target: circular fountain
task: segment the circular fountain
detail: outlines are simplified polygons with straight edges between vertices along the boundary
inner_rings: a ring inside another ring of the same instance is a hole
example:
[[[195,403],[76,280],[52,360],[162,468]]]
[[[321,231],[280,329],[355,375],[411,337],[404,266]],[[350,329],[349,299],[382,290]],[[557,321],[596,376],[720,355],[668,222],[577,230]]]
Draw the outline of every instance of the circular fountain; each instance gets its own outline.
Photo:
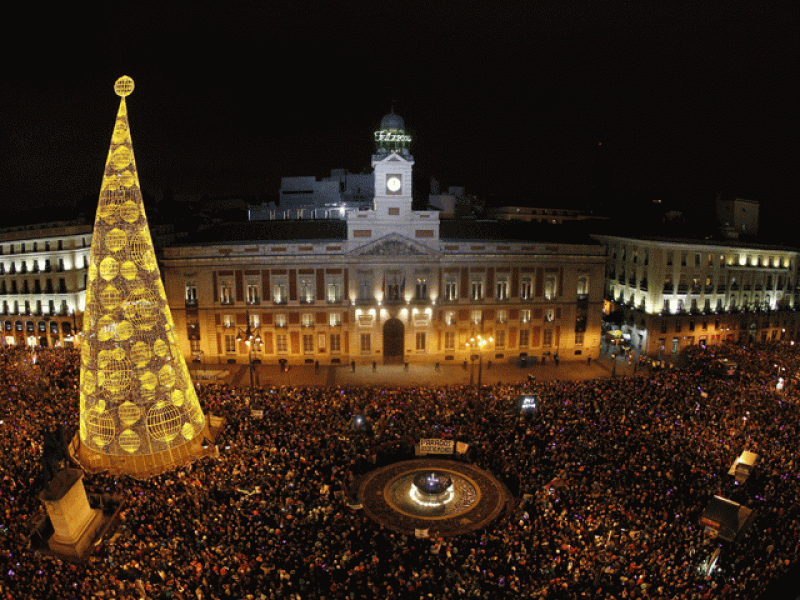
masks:
[[[414,501],[424,506],[436,506],[447,503],[453,499],[454,495],[454,488],[452,478],[445,473],[436,471],[431,471],[427,473],[423,472],[418,473],[413,479],[410,489],[410,495]]]

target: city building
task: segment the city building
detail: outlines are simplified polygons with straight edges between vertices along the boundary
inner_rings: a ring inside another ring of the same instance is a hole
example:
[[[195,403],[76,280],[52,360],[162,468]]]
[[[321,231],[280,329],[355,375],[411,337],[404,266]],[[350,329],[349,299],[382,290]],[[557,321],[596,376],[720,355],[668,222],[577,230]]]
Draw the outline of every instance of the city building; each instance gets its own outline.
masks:
[[[85,304],[86,281],[92,233],[92,225],[78,221],[61,221],[0,229],[0,319],[3,331],[2,342],[6,345],[20,344],[47,346],[73,345],[77,331],[82,327],[82,316]]]
[[[372,158],[374,197],[368,209],[345,209],[343,219],[264,220],[235,223],[209,230],[164,249],[165,288],[185,357],[205,363],[248,361],[331,364],[404,362],[435,365],[475,360],[514,361],[559,355],[564,360],[598,356],[606,253],[601,243],[570,225],[556,228],[534,224],[452,219],[440,221],[438,210],[412,211],[412,180],[414,160],[402,118],[390,112],[375,133],[376,150]],[[256,342],[248,344],[242,335],[249,325]]]
[[[596,235],[607,247],[606,291],[608,299],[624,311],[622,337],[637,354],[663,357],[678,354],[685,346],[754,341],[798,339],[798,314],[795,309],[800,303],[800,289],[797,285],[798,253],[796,249],[751,243],[739,244],[734,240],[712,240]]]

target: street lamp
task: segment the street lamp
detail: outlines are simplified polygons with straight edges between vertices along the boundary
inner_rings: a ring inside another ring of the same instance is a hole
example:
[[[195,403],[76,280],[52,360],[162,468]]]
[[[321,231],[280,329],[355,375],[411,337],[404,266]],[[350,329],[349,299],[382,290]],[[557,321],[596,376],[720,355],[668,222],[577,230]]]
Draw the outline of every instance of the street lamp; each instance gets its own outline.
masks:
[[[477,347],[479,363],[478,384],[479,400],[481,396],[482,374],[482,357],[483,351],[486,345],[494,342],[493,337],[485,337],[481,334],[477,334],[470,338],[470,344],[474,351]],[[474,366],[474,359],[473,361],[473,368]]]
[[[237,341],[245,343],[248,347],[248,356],[250,376],[251,402],[255,399],[254,364],[254,353],[261,349],[262,340],[259,328],[251,328],[251,322],[249,316],[249,310],[246,310],[246,317],[247,325],[244,331],[240,329],[237,336]]]
[[[72,338],[73,346],[80,348],[80,337],[82,332],[78,329],[76,319],[76,315],[74,309],[71,313],[72,324],[70,332]]]

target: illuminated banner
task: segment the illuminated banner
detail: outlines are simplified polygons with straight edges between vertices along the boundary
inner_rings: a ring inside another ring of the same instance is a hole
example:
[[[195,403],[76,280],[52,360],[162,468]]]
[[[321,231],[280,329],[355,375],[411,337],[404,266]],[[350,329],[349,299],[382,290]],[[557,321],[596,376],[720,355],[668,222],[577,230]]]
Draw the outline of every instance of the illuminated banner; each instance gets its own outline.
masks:
[[[374,132],[375,137],[375,141],[380,142],[380,141],[395,142],[410,142],[412,137],[404,134],[395,134],[388,130],[381,130]]]
[[[455,444],[455,440],[433,439],[420,439],[419,446],[419,450],[420,454],[453,454]]]

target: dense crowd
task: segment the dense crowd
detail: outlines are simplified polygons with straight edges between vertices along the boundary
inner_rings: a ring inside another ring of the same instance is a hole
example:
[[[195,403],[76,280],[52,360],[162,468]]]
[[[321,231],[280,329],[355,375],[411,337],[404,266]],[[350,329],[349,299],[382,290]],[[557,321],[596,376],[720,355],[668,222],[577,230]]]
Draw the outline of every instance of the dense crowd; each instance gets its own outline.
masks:
[[[124,496],[125,506],[115,533],[96,548],[85,565],[60,562],[27,549],[27,537],[43,510],[37,494],[43,431],[62,423],[72,435],[77,427],[78,355],[76,351],[6,347],[0,355],[0,540],[0,598],[237,600],[410,598],[685,599],[753,599],[797,560],[800,520],[797,491],[800,409],[793,383],[800,369],[799,347],[785,344],[755,344],[745,347],[691,348],[684,369],[644,373],[636,377],[484,386],[481,394],[472,386],[385,389],[369,388],[265,388],[253,399],[225,384],[198,387],[204,411],[227,419],[217,441],[220,455],[144,481],[102,475],[86,475],[87,492]],[[469,459],[504,481],[517,496],[515,506],[489,527],[449,539],[419,539],[380,527],[348,505],[339,490],[354,488],[361,473],[408,453],[417,439],[441,436],[470,443]],[[700,515],[715,493],[755,509],[754,526],[735,544],[713,539],[699,524]],[[747,448],[762,457],[747,485],[736,485],[727,472],[736,457]],[[515,402],[517,395],[533,384],[543,399],[536,414],[520,417]],[[733,377],[722,376],[710,366],[714,353],[731,357],[741,368]],[[717,568],[707,577],[700,568],[716,548],[722,549]],[[785,378],[785,389],[776,392],[777,377]],[[263,409],[263,419],[252,416],[252,407]],[[353,426],[355,414],[364,416],[363,425]]]

